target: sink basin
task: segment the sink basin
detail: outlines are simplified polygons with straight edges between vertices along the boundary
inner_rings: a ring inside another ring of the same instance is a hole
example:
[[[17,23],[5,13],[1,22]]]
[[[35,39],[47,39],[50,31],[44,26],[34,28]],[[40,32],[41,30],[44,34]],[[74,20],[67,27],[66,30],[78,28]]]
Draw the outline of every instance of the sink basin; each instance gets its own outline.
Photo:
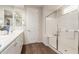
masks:
[[[3,35],[1,36],[6,35],[8,34],[8,33],[5,29],[4,31],[0,31],[0,36]]]

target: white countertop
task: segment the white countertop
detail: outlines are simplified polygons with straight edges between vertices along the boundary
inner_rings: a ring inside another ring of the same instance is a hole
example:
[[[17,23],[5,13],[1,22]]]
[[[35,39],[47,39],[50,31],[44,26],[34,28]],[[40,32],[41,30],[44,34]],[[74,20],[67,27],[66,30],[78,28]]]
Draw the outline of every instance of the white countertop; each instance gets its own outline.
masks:
[[[23,30],[15,30],[15,31],[7,35],[3,36],[0,35],[0,43],[1,47],[0,48],[0,53],[10,44],[23,32]]]

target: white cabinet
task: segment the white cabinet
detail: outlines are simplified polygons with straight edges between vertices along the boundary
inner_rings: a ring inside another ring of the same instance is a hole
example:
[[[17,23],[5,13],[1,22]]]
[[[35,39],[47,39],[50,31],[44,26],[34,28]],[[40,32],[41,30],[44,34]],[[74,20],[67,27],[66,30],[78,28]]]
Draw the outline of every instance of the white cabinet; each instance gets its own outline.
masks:
[[[11,54],[16,53],[16,43],[17,45],[16,41],[15,41],[6,48],[5,49],[1,54]]]
[[[23,34],[20,35],[20,36],[16,38],[17,45],[16,46],[16,53],[20,54],[22,49],[23,41]]]
[[[1,54],[20,54],[22,49],[23,43],[23,34],[19,35],[15,40],[16,41],[14,41],[6,48],[5,49]]]

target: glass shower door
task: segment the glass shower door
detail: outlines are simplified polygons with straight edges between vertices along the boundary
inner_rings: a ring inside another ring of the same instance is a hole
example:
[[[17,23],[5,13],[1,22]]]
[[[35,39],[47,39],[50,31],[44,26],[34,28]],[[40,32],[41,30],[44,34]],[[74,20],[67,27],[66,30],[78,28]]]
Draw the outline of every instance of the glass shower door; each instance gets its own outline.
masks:
[[[78,28],[78,11],[76,10],[71,12],[70,12],[66,14],[65,14],[58,18],[60,21],[59,26],[60,30],[60,34],[58,40],[58,50],[63,53],[69,54],[70,52],[70,54],[73,53],[78,53],[78,30],[77,32]]]
[[[48,41],[50,42],[48,42],[50,46],[51,46],[57,49],[57,21],[55,17],[55,14],[53,14],[47,17],[46,18],[46,34],[48,38]]]

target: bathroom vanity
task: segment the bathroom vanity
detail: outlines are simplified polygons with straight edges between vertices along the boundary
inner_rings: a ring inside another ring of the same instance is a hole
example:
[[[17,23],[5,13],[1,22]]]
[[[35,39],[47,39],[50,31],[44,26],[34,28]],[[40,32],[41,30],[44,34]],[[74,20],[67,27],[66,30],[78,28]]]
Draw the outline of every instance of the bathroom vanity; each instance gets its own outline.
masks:
[[[18,8],[14,6],[0,6],[0,53],[3,54],[9,54],[13,53],[11,54],[15,53],[13,54],[21,53],[21,51],[23,43],[23,22],[22,24],[23,20],[23,16],[22,12],[23,14],[23,10]]]
[[[0,36],[0,53],[3,54],[20,54],[22,49],[23,43],[23,30],[17,30],[12,33],[4,36]]]

